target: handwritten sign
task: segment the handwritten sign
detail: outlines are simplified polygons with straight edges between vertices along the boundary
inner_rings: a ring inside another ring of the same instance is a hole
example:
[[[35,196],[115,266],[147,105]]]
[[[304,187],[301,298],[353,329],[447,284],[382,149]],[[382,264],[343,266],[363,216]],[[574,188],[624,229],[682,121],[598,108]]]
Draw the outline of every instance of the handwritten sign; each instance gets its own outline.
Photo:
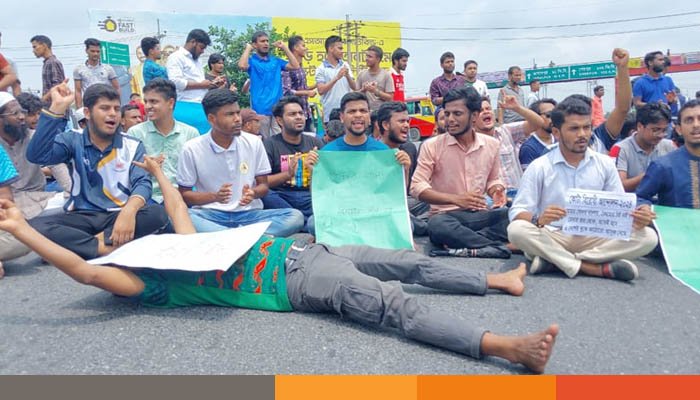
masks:
[[[389,249],[412,249],[413,245],[406,196],[406,192],[403,168],[396,162],[393,150],[364,152],[323,152],[319,152],[319,163],[313,168],[312,193],[315,229],[317,242],[337,246],[341,245],[360,244]]]
[[[564,220],[563,232],[570,235],[590,236],[603,238],[629,240],[632,232],[633,217],[629,214],[636,208],[636,195],[632,193],[616,193],[578,189],[569,189],[566,194],[566,211],[567,215]]]
[[[138,268],[167,269],[194,271],[228,270],[233,263],[247,252],[258,240],[269,226],[270,222],[262,222],[241,227],[217,232],[190,234],[186,235],[174,234],[150,235],[130,242],[106,256],[87,261],[92,264],[101,265],[110,264]]]

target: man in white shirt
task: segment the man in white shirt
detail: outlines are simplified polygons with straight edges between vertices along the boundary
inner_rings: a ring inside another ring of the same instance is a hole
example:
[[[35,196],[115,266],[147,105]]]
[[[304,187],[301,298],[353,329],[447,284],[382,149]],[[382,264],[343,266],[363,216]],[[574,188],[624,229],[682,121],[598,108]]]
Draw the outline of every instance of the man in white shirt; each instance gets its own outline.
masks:
[[[177,91],[177,102],[174,113],[175,119],[198,129],[201,134],[206,133],[210,127],[201,107],[201,103],[208,90],[219,87],[225,84],[225,76],[222,75],[210,81],[205,78],[202,59],[200,58],[207,46],[211,44],[211,40],[206,32],[200,29],[190,31],[183,46],[168,57],[167,66],[168,78],[175,84]]]
[[[343,55],[343,44],[342,40],[339,36],[333,35],[325,40],[326,57],[320,66],[316,69],[315,80],[317,84],[317,89],[321,97],[321,103],[323,108],[324,122],[327,123],[329,119],[331,111],[336,108],[340,108],[340,102],[343,96],[351,91],[356,90],[356,84],[349,64],[342,59]]]
[[[226,88],[210,90],[202,99],[202,106],[212,127],[209,133],[188,141],[185,145],[178,161],[177,178],[178,187],[187,205],[193,207],[190,211],[194,225],[198,232],[209,232],[267,221],[272,222],[265,233],[276,236],[288,236],[301,230],[304,224],[304,216],[300,211],[293,209],[279,209],[263,210],[261,198],[267,194],[269,189],[267,179],[271,169],[265,149],[261,140],[253,135],[241,132],[241,118],[237,95]]]
[[[527,107],[529,107],[536,102],[540,100],[539,89],[540,91],[541,84],[539,79],[534,79],[529,82],[530,89],[530,93],[528,94],[527,103]]]
[[[488,97],[488,89],[487,85],[484,81],[477,79],[478,64],[475,60],[469,60],[464,63],[464,69],[463,74],[465,78],[465,83],[467,86],[471,86],[475,88],[479,94],[483,97]]]
[[[592,134],[591,113],[590,107],[580,99],[572,98],[563,101],[555,107],[551,114],[553,134],[559,143],[556,147],[530,164],[522,178],[520,188],[509,213],[508,239],[518,248],[524,251],[532,260],[530,274],[537,274],[558,268],[571,278],[579,274],[629,281],[638,277],[638,269],[629,259],[644,256],[654,249],[658,241],[656,234],[649,226],[655,215],[647,205],[642,205],[632,213],[634,230],[629,240],[615,240],[584,236],[570,236],[562,232],[566,191],[573,188],[624,193],[624,189],[612,158],[591,150],[588,146]]]

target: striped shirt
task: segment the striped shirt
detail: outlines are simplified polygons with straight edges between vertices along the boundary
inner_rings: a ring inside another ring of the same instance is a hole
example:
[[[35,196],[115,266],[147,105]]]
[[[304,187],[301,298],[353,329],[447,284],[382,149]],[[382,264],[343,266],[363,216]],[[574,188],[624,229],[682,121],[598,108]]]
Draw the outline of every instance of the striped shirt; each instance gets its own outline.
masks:
[[[43,112],[40,117],[36,130],[25,155],[30,162],[45,165],[69,163],[72,174],[73,183],[70,198],[64,207],[67,211],[78,210],[101,211],[118,211],[123,207],[131,196],[139,196],[146,202],[151,198],[152,185],[148,172],[132,164],[134,160],[142,161],[146,150],[139,140],[116,132],[113,137],[113,143],[102,151],[92,144],[87,128],[83,133],[72,131],[65,132],[66,119],[53,116]]]

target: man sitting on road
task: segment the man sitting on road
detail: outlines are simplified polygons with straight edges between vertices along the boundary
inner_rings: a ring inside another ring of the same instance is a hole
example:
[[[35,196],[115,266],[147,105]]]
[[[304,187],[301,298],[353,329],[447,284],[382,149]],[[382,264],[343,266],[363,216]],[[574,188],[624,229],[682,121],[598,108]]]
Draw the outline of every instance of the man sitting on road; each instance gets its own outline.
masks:
[[[282,129],[281,134],[265,138],[263,142],[272,171],[268,178],[269,192],[262,199],[265,209],[285,209],[292,208],[298,210],[304,214],[306,232],[311,231],[306,224],[313,213],[310,188],[313,168],[318,161],[318,150],[323,146],[323,142],[313,136],[303,134],[306,122],[306,118],[302,100],[296,96],[284,97],[273,106],[272,111],[277,123]]]
[[[471,87],[453,89],[445,95],[444,99],[447,134],[435,137],[423,143],[418,159],[418,164],[411,183],[411,195],[431,205],[431,216],[428,222],[429,237],[435,245],[448,248],[449,254],[471,257],[490,257],[509,258],[511,251],[506,247],[507,239],[506,229],[508,222],[506,204],[505,186],[501,179],[500,144],[498,140],[475,131],[471,122],[477,118],[482,106],[481,96]],[[493,207],[487,207],[485,194],[493,198]]]
[[[628,260],[648,254],[656,246],[658,239],[655,232],[648,226],[655,215],[648,206],[641,206],[632,213],[634,230],[629,240],[614,240],[592,237],[567,235],[562,232],[566,191],[572,188],[625,193],[613,161],[610,157],[591,150],[588,146],[592,132],[591,114],[590,107],[583,101],[573,98],[560,102],[552,112],[553,132],[559,144],[545,155],[532,162],[524,174],[519,191],[510,210],[511,223],[508,227],[508,236],[512,243],[532,258],[530,273],[535,274],[551,271],[558,268],[571,278],[579,274],[629,281],[638,277],[638,270],[635,264]]]
[[[263,210],[263,204],[260,199],[268,193],[268,176],[271,171],[270,164],[261,140],[255,136],[241,132],[241,118],[237,95],[226,88],[210,90],[203,98],[202,104],[211,128],[210,132],[186,143],[178,161],[177,180],[179,189],[188,205],[192,207],[191,212],[198,232],[209,232],[266,221],[272,221],[266,233],[275,236],[288,236],[300,231],[303,226],[304,217],[300,211],[291,208],[285,209]]]

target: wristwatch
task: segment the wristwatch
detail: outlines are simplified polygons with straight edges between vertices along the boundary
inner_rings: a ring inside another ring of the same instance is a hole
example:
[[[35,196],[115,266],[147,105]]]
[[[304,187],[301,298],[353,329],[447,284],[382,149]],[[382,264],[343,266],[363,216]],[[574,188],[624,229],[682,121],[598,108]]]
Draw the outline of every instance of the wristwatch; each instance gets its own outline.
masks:
[[[533,214],[531,219],[531,223],[537,227],[540,228],[541,228],[545,225],[542,225],[538,222],[539,218],[539,216],[535,214]]]

